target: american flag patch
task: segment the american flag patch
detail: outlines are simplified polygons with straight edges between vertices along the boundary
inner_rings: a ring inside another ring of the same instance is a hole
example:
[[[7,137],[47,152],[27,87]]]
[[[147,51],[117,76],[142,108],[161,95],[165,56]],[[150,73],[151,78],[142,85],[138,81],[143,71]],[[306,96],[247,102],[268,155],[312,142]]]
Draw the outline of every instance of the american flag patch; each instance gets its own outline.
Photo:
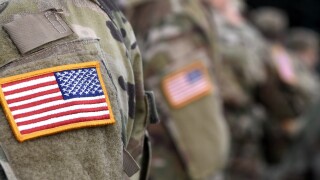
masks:
[[[162,86],[164,91],[164,93],[168,100],[171,105],[175,108],[180,108],[211,93],[212,89],[213,89],[212,84],[207,71],[205,67],[202,62],[197,62],[186,67],[165,77],[162,82]]]
[[[297,80],[294,68],[294,65],[292,64],[292,60],[290,56],[287,52],[285,52],[278,50],[274,50],[273,54],[273,58],[279,75],[282,80],[287,83],[291,84],[295,84]]]
[[[87,63],[75,64],[56,67],[40,70],[24,74],[0,79],[1,91],[1,102],[12,129],[18,141],[22,142],[29,139],[52,134],[73,129],[111,124],[115,123],[113,116],[107,91],[104,85],[100,70],[99,62],[89,62]]]

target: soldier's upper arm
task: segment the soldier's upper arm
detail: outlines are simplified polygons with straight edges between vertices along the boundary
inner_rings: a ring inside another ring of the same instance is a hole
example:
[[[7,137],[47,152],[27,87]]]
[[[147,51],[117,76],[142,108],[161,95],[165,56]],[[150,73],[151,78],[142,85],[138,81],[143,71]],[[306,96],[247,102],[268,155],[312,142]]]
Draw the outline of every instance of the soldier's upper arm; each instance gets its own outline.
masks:
[[[108,0],[106,5],[108,14],[97,1],[22,1],[2,1],[0,8],[0,24],[2,28],[0,32],[0,75],[2,112],[0,114],[0,144],[5,153],[9,166],[14,167],[12,172],[20,179],[47,179],[51,177],[62,179],[76,178],[101,179],[123,179],[123,152],[132,136],[136,139],[137,144],[142,144],[146,117],[146,107],[142,75],[142,69],[139,51],[135,45],[134,36],[126,20],[117,14],[118,10]]]

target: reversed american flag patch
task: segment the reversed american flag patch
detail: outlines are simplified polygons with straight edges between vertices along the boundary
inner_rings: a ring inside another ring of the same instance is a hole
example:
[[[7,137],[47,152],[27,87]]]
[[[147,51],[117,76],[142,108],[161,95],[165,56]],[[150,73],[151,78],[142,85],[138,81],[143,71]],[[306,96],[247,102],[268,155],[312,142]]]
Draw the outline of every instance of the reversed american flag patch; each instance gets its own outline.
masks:
[[[180,70],[166,76],[162,82],[162,87],[165,95],[169,102],[172,107],[176,108],[180,108],[209,94],[210,94],[213,89],[212,84],[207,71],[204,65],[200,61],[183,68]]]
[[[111,124],[115,122],[107,92],[107,90],[104,85],[100,70],[99,62],[90,62],[78,64],[68,65],[50,68],[10,77],[0,79],[1,91],[1,102],[12,129],[18,141],[22,142],[29,139],[52,134],[73,129]]]

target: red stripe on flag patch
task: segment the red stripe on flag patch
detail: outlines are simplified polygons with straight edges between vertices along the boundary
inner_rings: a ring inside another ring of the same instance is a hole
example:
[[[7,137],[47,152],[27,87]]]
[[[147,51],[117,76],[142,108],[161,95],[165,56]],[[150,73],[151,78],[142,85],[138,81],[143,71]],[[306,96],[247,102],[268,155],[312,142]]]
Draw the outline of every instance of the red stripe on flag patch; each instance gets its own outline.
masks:
[[[57,123],[55,123],[43,126],[31,129],[21,131],[21,134],[28,134],[43,130],[58,127],[64,125],[72,124],[74,123],[81,122],[92,121],[104,119],[109,119],[110,116],[108,115],[102,115],[104,116],[100,116],[88,118],[79,118],[71,120],[61,122]]]
[[[53,76],[53,73],[48,73],[43,75],[42,75],[29,78],[23,80],[19,80],[14,82],[8,83],[1,85],[3,89],[4,88],[10,86],[16,85],[21,83],[28,82],[30,81],[39,79],[51,76]]]
[[[50,115],[43,117],[31,120],[30,121],[18,122],[17,125],[20,126],[31,124],[47,120],[54,118],[60,117],[68,115],[80,113],[87,112],[104,111],[108,110],[108,107],[101,107],[99,108],[82,109],[80,109],[64,112],[59,113],[51,115]]]
[[[49,90],[33,94],[26,96],[21,97],[9,100],[7,100],[7,103],[10,104],[14,103],[19,102],[30,99],[41,96],[48,94],[51,94],[56,93],[61,91],[58,89],[51,89],[53,90]]]
[[[63,100],[63,98],[61,95],[57,97],[49,98],[45,99],[30,103],[23,105],[12,107],[9,109],[12,111],[14,111],[28,108],[44,104],[48,102],[51,102],[59,100]]]
[[[63,108],[68,107],[74,106],[77,105],[81,105],[85,104],[87,105],[91,104],[102,103],[106,101],[103,99],[96,99],[98,100],[81,101],[68,102],[64,104],[60,104],[58,105],[52,106],[45,108],[33,111],[27,113],[23,113],[18,115],[14,115],[15,120],[16,119],[25,117],[46,112]]]
[[[30,90],[38,88],[45,87],[50,85],[54,85],[57,83],[54,81],[49,82],[41,83],[39,84],[27,87],[21,88],[6,92],[4,92],[5,97],[6,96],[22,92],[29,90]]]

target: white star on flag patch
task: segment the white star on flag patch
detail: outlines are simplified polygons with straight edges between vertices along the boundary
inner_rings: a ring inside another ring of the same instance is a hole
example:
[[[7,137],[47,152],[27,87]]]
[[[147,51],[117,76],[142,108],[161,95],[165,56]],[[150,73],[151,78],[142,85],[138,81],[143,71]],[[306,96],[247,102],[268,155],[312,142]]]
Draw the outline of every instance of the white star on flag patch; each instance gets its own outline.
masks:
[[[199,61],[188,66],[183,68],[182,69],[167,76],[163,79],[162,84],[163,90],[165,95],[172,107],[176,108],[180,108],[189,104],[211,93],[213,89],[212,84],[207,71],[203,63]]]
[[[22,142],[26,140],[78,128],[107,125],[115,123],[108,95],[101,75],[99,62],[89,62],[87,63],[75,64],[55,67],[36,71],[28,73],[0,79],[1,91],[0,89],[1,102],[12,129],[18,141]]]

